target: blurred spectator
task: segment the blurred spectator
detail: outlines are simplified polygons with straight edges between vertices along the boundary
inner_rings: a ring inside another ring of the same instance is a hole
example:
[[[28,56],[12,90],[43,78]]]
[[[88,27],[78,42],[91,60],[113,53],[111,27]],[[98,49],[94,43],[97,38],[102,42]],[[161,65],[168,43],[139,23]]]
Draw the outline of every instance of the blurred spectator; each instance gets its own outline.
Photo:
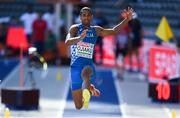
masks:
[[[55,45],[56,43],[56,39],[55,35],[50,31],[52,30],[48,30],[48,36],[46,40],[45,41],[45,51],[54,51],[56,47]]]
[[[5,46],[6,40],[5,41],[6,37],[7,29],[5,25],[7,24],[1,23],[0,24],[0,42],[3,46],[4,44]]]
[[[45,59],[48,63],[51,63],[52,62],[53,64],[55,59],[57,54],[56,51],[56,39],[55,35],[50,31],[52,30],[48,30],[48,36],[45,41],[45,53],[43,55]]]
[[[66,32],[67,34],[65,26],[62,26],[60,31],[62,31],[60,33],[62,34],[60,38],[61,39],[57,41],[57,49],[58,53],[56,54],[58,57],[57,64],[68,64],[69,66],[70,62],[70,58],[69,49],[68,50],[69,47],[65,44],[66,36]]]
[[[32,25],[35,19],[37,19],[37,14],[33,12],[33,6],[31,5],[30,4],[27,8],[27,12],[23,14],[22,15],[20,18],[20,22],[21,20],[23,24],[28,38],[28,42],[30,43],[31,42],[32,30]]]
[[[48,30],[52,33],[54,33],[53,28],[54,28],[55,18],[54,10],[53,6],[51,6],[48,12],[47,12],[43,15],[43,19],[47,22],[47,26]]]
[[[115,42],[116,40],[116,62],[117,76],[119,79],[123,79],[123,75],[125,67],[124,66],[124,59],[127,54],[128,50],[128,42],[129,32],[129,28],[127,24],[119,33],[120,34],[116,35],[115,39],[116,38]]]
[[[33,23],[33,31],[32,38],[33,44],[37,49],[37,51],[41,54],[43,53],[44,49],[45,40],[47,37],[47,25],[46,21],[42,19],[42,15],[44,15],[40,12],[39,12],[38,16],[38,20],[37,18]]]
[[[129,49],[128,53],[130,58],[130,69],[132,66],[133,58],[133,54],[135,54],[138,65],[138,71],[140,71],[140,63],[141,65],[140,61],[139,50],[142,45],[142,41],[143,37],[142,27],[140,22],[138,18],[137,19],[137,14],[135,14],[135,18],[130,21],[129,24],[130,32],[128,44],[128,51]]]
[[[93,25],[97,25],[103,27],[107,26],[108,24],[108,23],[104,16],[103,17],[103,13],[98,9],[98,11],[97,9],[93,20]],[[97,37],[96,47],[97,46],[99,46],[100,51],[99,49],[100,52],[99,52],[101,56],[100,55],[100,60],[102,61],[103,57],[103,37]],[[97,63],[95,64],[102,64],[102,62],[95,62]],[[95,51],[94,56],[96,53]]]

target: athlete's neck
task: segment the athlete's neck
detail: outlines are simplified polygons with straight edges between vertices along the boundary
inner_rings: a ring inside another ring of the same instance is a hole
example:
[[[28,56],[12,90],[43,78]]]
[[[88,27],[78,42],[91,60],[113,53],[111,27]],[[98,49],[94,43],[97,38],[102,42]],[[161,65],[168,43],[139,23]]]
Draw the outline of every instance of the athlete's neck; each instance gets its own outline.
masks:
[[[84,29],[90,29],[90,25],[84,25],[83,23]]]

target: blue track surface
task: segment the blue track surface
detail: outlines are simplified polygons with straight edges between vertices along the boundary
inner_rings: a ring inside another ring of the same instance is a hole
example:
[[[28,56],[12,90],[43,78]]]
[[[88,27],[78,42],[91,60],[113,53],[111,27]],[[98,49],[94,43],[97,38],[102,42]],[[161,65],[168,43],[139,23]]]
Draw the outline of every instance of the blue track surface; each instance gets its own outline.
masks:
[[[99,97],[92,97],[90,102],[90,106],[93,102],[97,105],[99,105],[100,110],[103,111],[103,107],[105,111],[107,110],[111,112],[104,112],[103,113],[105,115],[110,116],[112,115],[121,116],[121,112],[119,108],[119,103],[120,105],[118,98],[116,90],[114,83],[114,79],[112,75],[112,71],[110,70],[97,70],[96,77],[96,79],[94,81],[96,88],[98,88],[101,92],[101,96]],[[102,113],[97,113],[100,111],[97,111],[89,110],[89,113],[85,111],[82,112],[82,111],[78,113],[74,108],[70,110],[68,106],[66,105],[64,112],[64,117],[70,116],[67,114],[72,114],[70,113],[74,111],[73,115],[75,115],[77,117],[81,117],[82,114],[83,114],[87,114],[87,115],[91,114],[92,111],[94,113],[92,114],[97,114],[101,116]],[[71,101],[72,103],[73,108],[74,106],[73,102],[72,97],[70,89],[67,97],[67,101]],[[105,104],[105,106],[100,106],[103,104]],[[106,103],[108,106],[108,107],[106,107]],[[112,111],[111,108],[110,106],[112,106]],[[109,109],[106,109],[107,108]]]
[[[0,60],[0,79],[2,82],[5,78],[14,68],[19,62],[19,60],[17,59],[6,59],[4,60]]]

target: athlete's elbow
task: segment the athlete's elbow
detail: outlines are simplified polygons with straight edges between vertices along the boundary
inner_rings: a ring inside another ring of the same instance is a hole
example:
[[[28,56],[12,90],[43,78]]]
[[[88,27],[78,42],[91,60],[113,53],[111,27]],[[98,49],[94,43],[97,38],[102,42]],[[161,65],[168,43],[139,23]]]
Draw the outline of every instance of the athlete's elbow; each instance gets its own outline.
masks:
[[[112,35],[116,35],[120,32],[115,28],[114,28],[112,34]]]
[[[66,39],[65,43],[68,47],[69,46],[71,45],[69,41],[67,40]]]

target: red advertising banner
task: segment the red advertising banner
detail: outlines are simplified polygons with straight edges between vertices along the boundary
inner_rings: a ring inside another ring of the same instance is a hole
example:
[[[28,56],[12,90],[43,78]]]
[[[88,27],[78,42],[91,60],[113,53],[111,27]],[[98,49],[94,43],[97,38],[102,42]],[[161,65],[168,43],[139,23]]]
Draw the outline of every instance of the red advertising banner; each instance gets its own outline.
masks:
[[[178,76],[178,66],[177,53],[176,49],[163,47],[157,46],[155,46],[150,49],[149,66],[149,79],[152,80],[162,79],[164,77],[173,78]]]

